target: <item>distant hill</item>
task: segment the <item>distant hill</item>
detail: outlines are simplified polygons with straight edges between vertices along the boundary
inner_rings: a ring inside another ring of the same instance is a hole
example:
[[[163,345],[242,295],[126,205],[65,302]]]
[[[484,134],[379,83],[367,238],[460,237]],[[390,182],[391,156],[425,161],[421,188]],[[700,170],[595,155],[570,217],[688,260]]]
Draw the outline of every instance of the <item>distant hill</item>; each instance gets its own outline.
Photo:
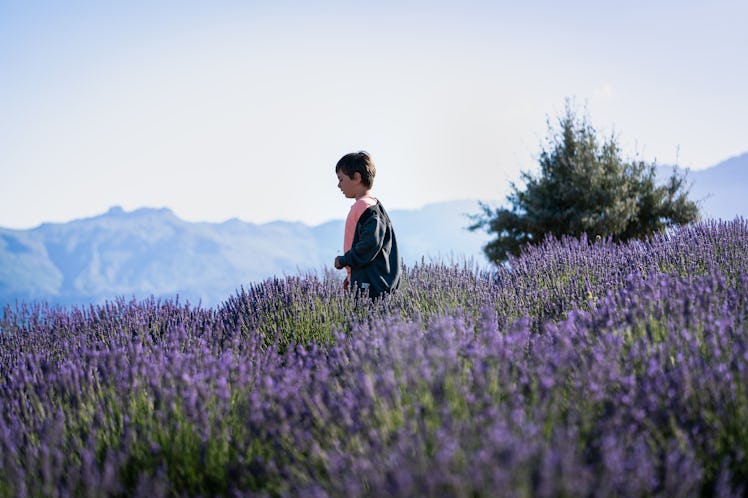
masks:
[[[167,209],[140,209],[129,213],[116,207],[99,216],[58,224],[45,224],[30,230],[0,229],[0,306],[20,300],[42,300],[55,304],[89,304],[117,298],[174,297],[209,306],[223,302],[239,288],[272,277],[327,270],[342,244],[343,219],[314,226],[282,221],[264,224],[253,224],[234,219],[221,223],[192,223],[180,219]],[[396,210],[390,211],[404,261],[411,265],[421,260],[462,261],[487,265],[480,248],[491,238],[486,233],[465,231],[469,221],[466,215],[480,212],[477,201],[465,200],[432,204],[416,210]],[[748,157],[747,153],[722,162],[708,169],[688,172],[687,180],[691,187],[691,198],[699,203],[703,215],[708,218],[732,219],[736,216],[748,217]],[[673,168],[663,166],[658,169],[658,178],[667,178]]]
[[[342,247],[343,220],[337,220],[312,227],[302,224],[282,221],[258,225],[233,219],[223,223],[192,223],[180,219],[167,209],[140,209],[129,213],[116,207],[99,216],[60,224],[45,224],[30,230],[0,229],[0,305],[13,304],[17,300],[42,300],[57,304],[81,304],[98,303],[120,296],[142,298],[151,296],[175,298],[209,306],[221,303],[239,288],[272,277],[327,269]],[[469,261],[486,264],[480,248],[488,239],[487,234],[468,232],[463,228],[470,223],[465,214],[479,212],[478,201],[456,201],[429,205],[417,210],[394,210],[390,212],[403,258],[408,265],[423,259]]]
[[[739,215],[748,219],[748,153],[743,154],[726,160],[708,169],[687,171],[686,179],[691,188],[689,197],[698,203],[703,218],[731,219]],[[672,172],[673,166],[661,166],[657,171],[658,178],[667,178]],[[680,174],[684,173],[683,169],[678,169]]]
[[[691,172],[689,176],[693,181],[691,192],[691,197],[700,203],[702,214],[708,218],[733,219],[737,214],[748,219],[748,152],[739,156],[728,159],[709,169]]]

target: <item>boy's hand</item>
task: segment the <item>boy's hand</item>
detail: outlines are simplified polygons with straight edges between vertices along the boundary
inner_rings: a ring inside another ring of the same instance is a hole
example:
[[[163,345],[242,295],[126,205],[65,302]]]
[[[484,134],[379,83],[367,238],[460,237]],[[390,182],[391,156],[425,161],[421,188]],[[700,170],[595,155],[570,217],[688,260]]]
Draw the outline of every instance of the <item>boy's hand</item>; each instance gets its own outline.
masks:
[[[343,266],[340,261],[340,256],[336,256],[334,262],[334,267],[339,270],[344,268],[344,264]]]

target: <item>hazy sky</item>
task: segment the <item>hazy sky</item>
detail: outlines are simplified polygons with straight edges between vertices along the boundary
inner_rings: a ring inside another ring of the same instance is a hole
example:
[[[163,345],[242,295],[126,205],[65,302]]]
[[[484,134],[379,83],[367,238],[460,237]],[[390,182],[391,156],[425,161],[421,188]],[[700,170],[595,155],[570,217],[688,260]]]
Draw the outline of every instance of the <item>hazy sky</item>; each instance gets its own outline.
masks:
[[[521,170],[534,170],[548,120],[558,117],[568,96],[586,109],[594,126],[603,134],[616,133],[626,155],[700,170],[748,150],[748,1],[557,1],[491,2],[459,1],[296,2],[24,1],[0,0],[0,226],[25,229],[47,221],[64,221],[103,213],[110,207],[167,207],[189,221],[222,221],[235,217],[245,221],[299,220],[311,224],[344,217],[350,204],[337,189],[333,165],[344,153],[365,148],[373,155],[378,168],[374,192],[390,210],[454,199],[502,200]]]

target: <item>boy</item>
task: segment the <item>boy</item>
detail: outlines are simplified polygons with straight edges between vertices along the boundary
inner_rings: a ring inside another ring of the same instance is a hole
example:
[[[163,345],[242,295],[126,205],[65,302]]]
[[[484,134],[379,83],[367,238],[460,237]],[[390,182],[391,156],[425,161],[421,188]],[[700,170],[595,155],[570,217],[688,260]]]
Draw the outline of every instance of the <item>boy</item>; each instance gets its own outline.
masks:
[[[371,195],[376,168],[368,153],[362,151],[344,155],[336,164],[335,171],[339,181],[338,186],[346,198],[356,199],[346,219],[344,238],[344,254],[335,258],[334,265],[336,269],[346,268],[348,274],[343,287],[348,288],[351,283],[359,286],[362,291],[367,291],[370,297],[375,298],[396,289],[399,285],[401,273],[401,264],[394,231],[389,217],[379,201]]]

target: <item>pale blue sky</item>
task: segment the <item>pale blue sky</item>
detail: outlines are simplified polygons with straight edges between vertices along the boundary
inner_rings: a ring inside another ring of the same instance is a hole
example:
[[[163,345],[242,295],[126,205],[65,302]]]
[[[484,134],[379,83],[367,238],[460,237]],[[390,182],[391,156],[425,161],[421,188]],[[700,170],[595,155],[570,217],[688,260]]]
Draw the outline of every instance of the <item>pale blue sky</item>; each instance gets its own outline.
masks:
[[[234,217],[247,221],[297,220],[312,224],[344,217],[350,203],[337,191],[334,164],[343,153],[366,148],[379,166],[374,191],[391,211],[451,199],[502,200],[520,170],[533,170],[548,118],[558,117],[568,96],[585,105],[593,124],[603,133],[616,132],[626,155],[700,170],[748,150],[748,63],[748,1],[634,1],[424,2],[239,2],[219,1],[49,2],[0,0],[0,227],[24,228],[99,214],[116,204],[129,210],[141,207],[169,207],[179,216],[190,221],[222,221]]]

